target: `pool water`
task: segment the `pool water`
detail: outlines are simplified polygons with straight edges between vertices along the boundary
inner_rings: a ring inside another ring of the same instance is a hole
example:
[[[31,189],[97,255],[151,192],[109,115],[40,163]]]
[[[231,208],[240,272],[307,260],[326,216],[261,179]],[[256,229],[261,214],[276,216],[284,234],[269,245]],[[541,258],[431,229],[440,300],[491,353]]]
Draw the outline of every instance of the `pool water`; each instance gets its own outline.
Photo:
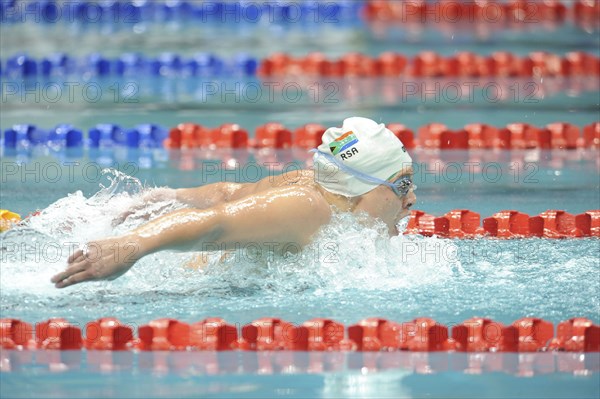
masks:
[[[553,241],[548,239],[495,240],[487,239],[459,240],[405,236],[388,239],[383,225],[366,228],[349,215],[340,215],[320,232],[314,243],[300,253],[281,259],[246,246],[220,264],[217,255],[161,252],[143,259],[127,274],[115,281],[84,284],[57,291],[48,279],[64,267],[69,250],[93,239],[126,231],[144,222],[146,213],[135,214],[119,226],[113,227],[110,220],[136,201],[140,194],[179,177],[182,171],[167,167],[147,170],[157,178],[145,188],[137,179],[109,170],[98,178],[51,185],[36,196],[22,194],[22,202],[13,197],[13,209],[34,207],[55,196],[60,197],[26,224],[2,235],[2,315],[14,315],[32,323],[51,317],[63,317],[83,328],[87,322],[102,316],[114,316],[134,328],[158,317],[170,317],[190,323],[215,315],[239,326],[265,316],[278,317],[298,325],[314,317],[325,316],[348,325],[373,315],[402,322],[424,315],[450,327],[476,315],[508,324],[523,316],[541,317],[556,324],[574,315],[590,318],[598,324],[600,308],[598,274],[600,249],[597,238]],[[201,359],[190,357],[184,367],[176,367],[178,353],[166,363],[166,370],[151,357],[143,368],[145,354],[138,354],[132,364],[113,358],[114,369],[97,374],[98,365],[80,358],[57,362],[73,372],[57,374],[45,361],[24,362],[22,367],[13,359],[14,372],[2,374],[4,392],[9,396],[42,396],[48,391],[79,396],[97,395],[99,390],[107,395],[141,397],[182,396],[260,397],[281,395],[293,397],[320,396],[420,396],[437,392],[445,397],[530,397],[535,391],[549,397],[565,397],[569,386],[584,397],[593,397],[599,385],[593,375],[546,374],[559,360],[546,357],[534,361],[542,369],[523,381],[522,355],[508,355],[504,364],[516,364],[499,374],[467,375],[468,355],[455,354],[451,359],[458,367],[435,369],[440,360],[426,358],[426,370],[433,364],[435,383],[427,379],[410,356],[399,366],[384,366],[386,362],[358,367],[353,354],[343,355],[339,368],[326,372],[315,372],[303,367],[300,359],[294,368],[283,368],[269,354],[266,361],[275,363],[266,372],[258,354],[228,355],[207,375]],[[503,208],[507,198],[522,198],[510,179],[492,187],[480,177],[478,183],[445,184],[423,181],[417,192],[425,210],[439,214],[454,208],[459,197],[466,196],[471,202],[469,207],[486,215]],[[588,189],[598,168],[595,162],[578,161],[573,168],[560,169],[566,181],[558,188],[541,187],[557,178],[548,173],[540,173],[540,183],[532,185],[521,208],[533,213],[543,210],[549,193],[570,212],[581,212],[599,193]],[[147,212],[153,217],[183,205],[170,204],[162,210],[159,205]],[[584,370],[596,370],[595,355],[589,353]],[[473,391],[472,386],[498,384],[492,391]],[[194,266],[199,256],[205,257],[206,267],[197,270]],[[131,384],[152,375],[153,385]],[[18,193],[19,183],[11,182],[12,194]],[[245,362],[235,356],[250,356]]]
[[[12,393],[11,397],[47,397],[49,391],[58,396],[69,395],[79,397],[99,396],[144,398],[167,397],[216,397],[239,398],[284,397],[299,398],[311,397],[340,398],[380,397],[385,398],[429,396],[455,398],[542,397],[557,398],[573,397],[575,391],[578,397],[594,397],[597,381],[584,375],[574,377],[564,373],[551,373],[555,364],[574,362],[574,354],[532,354],[525,362],[519,359],[523,355],[513,354],[479,354],[477,359],[472,355],[459,354],[359,353],[337,354],[291,353],[281,352],[264,356],[254,353],[141,353],[137,355],[116,352],[108,355],[96,352],[77,353],[53,354],[64,370],[69,370],[69,378],[58,378],[58,373],[44,371],[40,364],[48,364],[47,360],[41,360],[36,366],[26,363],[14,372],[2,374],[3,392]],[[479,376],[469,364],[485,364],[485,360],[495,356],[496,364],[503,364],[513,375],[491,371]],[[588,368],[598,367],[598,355],[586,358]],[[100,367],[100,358],[105,364],[120,365],[112,369]],[[321,372],[311,366],[318,367],[325,364],[325,370]],[[297,366],[285,368],[291,363]],[[66,368],[75,363],[75,368]],[[18,365],[14,355],[12,361]]]
[[[217,262],[219,257],[204,255],[208,266],[199,270],[182,266],[199,255],[159,253],[143,259],[127,274],[116,281],[85,284],[66,290],[55,290],[48,279],[64,267],[69,251],[91,240],[128,231],[159,215],[181,208],[184,204],[160,203],[130,216],[121,225],[113,226],[112,221],[136,201],[142,193],[153,189],[143,187],[139,180],[108,170],[92,195],[78,191],[59,194],[60,198],[23,226],[3,235],[3,311],[14,311],[33,320],[42,305],[47,316],[64,316],[84,324],[89,315],[116,315],[124,321],[141,324],[151,315],[175,317],[190,321],[218,315],[228,320],[246,323],[265,315],[274,315],[298,323],[323,314],[347,324],[375,315],[398,320],[410,319],[417,314],[430,316],[443,323],[455,324],[475,315],[489,317],[507,324],[525,315],[534,315],[557,323],[573,315],[584,316],[598,321],[600,284],[594,277],[598,270],[598,239],[556,240],[543,239],[501,240],[480,239],[464,240],[403,236],[388,238],[384,225],[366,228],[352,216],[341,214],[319,233],[314,243],[299,254],[290,254],[283,259],[258,251],[251,245],[243,247],[223,264]],[[466,195],[471,202],[493,204],[468,207],[489,217],[491,205],[504,210],[501,202],[516,195],[508,185],[483,190],[474,183],[460,185],[453,195],[443,194],[450,186],[424,182],[433,188],[417,190],[423,204],[435,204],[424,210],[440,213],[453,209],[459,195]],[[573,188],[556,190],[534,187],[527,197],[541,201],[551,193],[559,199],[564,195],[565,208],[574,213],[583,212],[585,204],[594,197],[580,188],[590,184],[586,174],[567,171],[581,181],[570,178]],[[174,179],[178,171],[166,170],[165,181]],[[569,203],[569,197],[585,199]],[[62,190],[70,191],[67,183]],[[25,288],[29,294],[22,298]]]

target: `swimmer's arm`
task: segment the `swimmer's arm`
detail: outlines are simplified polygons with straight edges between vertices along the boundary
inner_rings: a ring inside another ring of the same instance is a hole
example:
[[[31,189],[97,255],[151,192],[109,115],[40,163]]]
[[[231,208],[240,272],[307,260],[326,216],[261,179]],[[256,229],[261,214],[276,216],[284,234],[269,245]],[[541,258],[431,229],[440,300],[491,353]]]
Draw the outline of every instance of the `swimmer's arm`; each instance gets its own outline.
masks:
[[[248,244],[271,245],[287,243],[296,243],[300,247],[308,243],[311,235],[330,218],[330,209],[328,204],[317,194],[307,189],[284,187],[279,189],[229,202],[207,210],[191,209],[177,211],[157,219],[133,231],[131,239],[139,242],[140,253],[144,255],[167,249],[185,251],[202,251],[218,249],[231,249]]]
[[[126,272],[138,260],[146,255],[163,250],[195,251],[200,250],[234,249],[248,244],[261,245],[281,250],[284,245],[294,245],[293,250],[307,244],[318,228],[329,221],[331,214],[329,204],[313,190],[285,187],[258,195],[250,196],[205,210],[193,209],[183,209],[158,218],[124,236],[111,238],[89,243],[90,255],[80,250],[69,257],[67,269],[51,278],[59,289],[85,281],[116,278]]]

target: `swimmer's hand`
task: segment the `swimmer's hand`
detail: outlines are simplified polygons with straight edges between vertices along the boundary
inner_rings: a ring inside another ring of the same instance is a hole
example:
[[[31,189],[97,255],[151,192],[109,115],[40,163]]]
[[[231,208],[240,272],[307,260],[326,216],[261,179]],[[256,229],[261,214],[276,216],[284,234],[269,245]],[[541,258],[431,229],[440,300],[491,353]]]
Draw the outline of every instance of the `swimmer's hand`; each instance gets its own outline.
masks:
[[[78,250],[69,257],[68,262],[68,266],[66,270],[52,277],[51,282],[54,283],[56,288],[63,288],[86,281],[105,280],[110,280],[115,279],[125,273],[132,267],[134,263],[142,257],[137,242],[131,237],[124,237],[112,238],[91,242],[86,245],[86,250]]]

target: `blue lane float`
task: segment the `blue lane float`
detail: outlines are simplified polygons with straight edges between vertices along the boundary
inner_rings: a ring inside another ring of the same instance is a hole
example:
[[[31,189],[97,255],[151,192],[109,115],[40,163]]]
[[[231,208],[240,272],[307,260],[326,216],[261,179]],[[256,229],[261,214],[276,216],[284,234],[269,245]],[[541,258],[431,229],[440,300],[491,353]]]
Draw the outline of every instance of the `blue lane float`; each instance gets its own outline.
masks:
[[[61,147],[70,148],[74,148],[81,147],[83,143],[83,135],[82,131],[76,128],[69,124],[61,124],[50,130],[48,138],[50,143]]]
[[[48,130],[42,129],[32,124],[19,124],[14,125],[10,128],[5,130],[4,135],[3,146],[8,149],[25,148],[34,146],[47,145],[68,148],[72,148],[81,147],[83,143],[83,135],[82,131],[68,124],[61,124],[52,129]]]
[[[10,129],[5,130],[3,144],[5,148],[17,148],[17,146],[24,146],[29,145],[30,141],[30,137],[36,133],[34,133],[37,128],[35,125],[27,124],[19,124],[17,125],[13,125]]]
[[[38,61],[30,57],[25,54],[19,54],[12,57],[8,58],[5,65],[2,61],[3,66],[2,70],[6,76],[15,77],[22,77],[24,78],[37,76],[38,70]]]
[[[225,59],[209,53],[197,53],[188,58],[175,53],[166,52],[153,57],[146,57],[137,53],[125,53],[115,58],[108,58],[99,53],[93,53],[83,58],[75,58],[63,53],[56,53],[38,60],[23,53],[18,54],[0,61],[2,76],[13,79],[20,78],[50,77],[57,76],[89,75],[99,77],[120,76],[163,76],[176,75],[210,77],[252,77],[256,76],[260,60],[245,53],[239,53],[230,58]]]
[[[132,148],[162,148],[162,143],[168,136],[168,131],[164,128],[158,125],[152,124],[141,124],[127,131],[126,136],[126,146]]]
[[[117,24],[130,25],[146,22],[185,22],[229,25],[243,23],[256,25],[265,22],[286,25],[305,26],[312,23],[323,24],[350,25],[361,20],[365,2],[357,0],[345,0],[334,2],[307,1],[299,3],[286,1],[250,2],[209,1],[130,1],[126,2],[114,1],[77,1],[59,2],[52,0],[1,0],[0,5],[0,17],[3,23],[42,23]]]
[[[62,76],[74,73],[75,69],[74,60],[63,53],[57,53],[49,56],[45,57],[39,62],[41,75],[43,76],[62,75]]]
[[[114,146],[123,146],[131,148],[162,148],[162,142],[168,135],[168,131],[159,125],[151,124],[141,124],[132,129],[125,130],[121,126],[114,124],[99,124],[89,130],[89,148],[98,148]]]
[[[85,145],[90,148],[110,148],[114,147],[143,148],[149,149],[156,148],[162,148],[162,144],[169,132],[164,127],[154,124],[141,124],[129,129],[125,129],[116,124],[98,124],[90,129],[86,140],[82,131],[70,124],[60,124],[49,130],[42,129],[32,124],[17,124],[4,131],[3,147],[9,149],[28,148],[38,146],[49,146],[53,148],[81,148]]]
[[[119,144],[125,141],[122,138],[123,132],[120,126],[115,124],[107,124],[98,124],[94,127],[89,130],[88,139],[88,143],[90,148],[108,147],[114,144]]]

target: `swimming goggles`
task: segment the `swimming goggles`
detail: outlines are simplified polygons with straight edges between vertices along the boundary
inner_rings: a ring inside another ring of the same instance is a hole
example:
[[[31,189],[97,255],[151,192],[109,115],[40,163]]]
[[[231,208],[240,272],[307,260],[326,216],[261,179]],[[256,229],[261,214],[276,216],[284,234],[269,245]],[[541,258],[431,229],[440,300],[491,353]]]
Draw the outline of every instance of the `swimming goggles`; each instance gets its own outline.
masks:
[[[364,173],[343,164],[330,154],[320,151],[316,148],[308,151],[322,157],[334,164],[341,170],[361,180],[375,184],[388,186],[399,198],[406,196],[411,190],[416,191],[417,187],[409,176],[404,175],[392,182],[388,180],[383,180],[373,176]],[[391,179],[396,173],[390,177]]]
[[[393,191],[398,197],[403,197],[407,195],[411,190],[413,191],[417,189],[417,186],[413,183],[411,178],[408,176],[401,176],[393,182],[387,184]]]

